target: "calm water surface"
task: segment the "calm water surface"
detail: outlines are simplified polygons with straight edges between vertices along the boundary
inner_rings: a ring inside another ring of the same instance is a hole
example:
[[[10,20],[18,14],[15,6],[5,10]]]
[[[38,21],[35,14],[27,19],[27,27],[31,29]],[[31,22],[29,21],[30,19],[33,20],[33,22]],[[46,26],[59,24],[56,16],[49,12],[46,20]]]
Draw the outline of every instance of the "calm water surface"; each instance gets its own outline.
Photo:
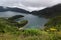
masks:
[[[20,20],[28,20],[28,25],[27,23],[26,28],[42,28],[43,27],[46,22],[47,24],[48,19],[36,16],[31,14],[20,13],[8,11],[6,12],[0,12],[0,17],[10,17],[16,15],[24,15],[24,17],[19,19],[18,18],[18,22]]]

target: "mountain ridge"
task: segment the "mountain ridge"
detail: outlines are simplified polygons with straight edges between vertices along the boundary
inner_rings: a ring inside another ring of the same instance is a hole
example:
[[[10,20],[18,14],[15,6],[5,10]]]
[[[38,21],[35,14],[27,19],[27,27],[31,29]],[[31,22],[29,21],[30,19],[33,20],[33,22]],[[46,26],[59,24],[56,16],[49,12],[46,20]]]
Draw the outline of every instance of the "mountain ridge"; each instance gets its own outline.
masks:
[[[42,10],[36,11],[32,11],[31,14],[41,16],[49,18],[61,15],[61,4],[58,4],[51,7],[48,7]]]
[[[22,13],[29,13],[29,11],[27,11],[27,10],[15,7],[14,8],[8,7],[4,8],[3,6],[0,6],[0,12],[10,11]]]

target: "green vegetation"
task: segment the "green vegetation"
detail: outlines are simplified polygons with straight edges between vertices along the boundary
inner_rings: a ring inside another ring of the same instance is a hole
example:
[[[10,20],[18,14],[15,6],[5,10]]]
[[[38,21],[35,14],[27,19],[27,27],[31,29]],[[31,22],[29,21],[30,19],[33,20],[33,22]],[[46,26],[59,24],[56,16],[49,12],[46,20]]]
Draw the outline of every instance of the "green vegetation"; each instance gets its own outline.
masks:
[[[3,40],[61,40],[61,32],[55,32],[51,33],[53,32],[48,32],[37,29],[28,29],[26,30],[22,30],[18,32],[21,34],[17,35],[16,35],[8,33],[7,33],[2,34],[4,35],[0,34],[0,39]]]
[[[16,19],[24,17],[23,15],[14,15],[16,16],[9,17],[8,20],[16,20]]]
[[[25,26],[28,22],[27,20],[23,20],[19,22],[18,22],[21,27]]]
[[[21,25],[21,23],[16,22],[12,22],[9,20],[2,18],[0,18],[0,32],[3,33],[10,32],[14,32],[18,31],[18,26],[19,28],[24,26]],[[25,26],[26,24],[26,22],[22,22],[24,23]]]
[[[51,18],[48,23],[45,24],[45,29],[48,29],[53,28],[58,30],[56,31],[61,31],[61,16],[58,17],[52,18]]]
[[[0,40],[61,40],[61,17],[57,17],[53,18],[50,20],[49,21],[46,25],[45,23],[45,28],[41,30],[42,29],[23,29],[19,30],[19,28],[25,26],[28,22],[29,21],[25,20],[18,22],[12,21],[7,19],[1,18],[0,19]]]

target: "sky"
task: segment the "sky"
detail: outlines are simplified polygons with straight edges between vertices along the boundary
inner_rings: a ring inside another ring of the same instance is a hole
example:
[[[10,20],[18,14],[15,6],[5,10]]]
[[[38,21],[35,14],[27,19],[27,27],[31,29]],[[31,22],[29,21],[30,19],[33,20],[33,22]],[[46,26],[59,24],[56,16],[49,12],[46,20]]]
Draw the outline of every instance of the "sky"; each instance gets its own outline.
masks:
[[[37,10],[41,10],[41,9],[55,5],[59,3],[61,3],[61,0],[0,0],[0,6],[3,6],[8,7],[6,6],[13,7],[17,7],[25,9],[29,11]]]

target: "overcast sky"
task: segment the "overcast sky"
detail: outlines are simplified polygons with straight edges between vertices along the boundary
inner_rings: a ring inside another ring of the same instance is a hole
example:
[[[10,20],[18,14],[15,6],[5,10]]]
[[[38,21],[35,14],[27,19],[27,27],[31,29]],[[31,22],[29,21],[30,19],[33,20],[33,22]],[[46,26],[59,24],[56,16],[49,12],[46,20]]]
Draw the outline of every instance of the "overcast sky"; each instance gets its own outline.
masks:
[[[43,8],[51,6],[56,4],[61,3],[61,0],[0,0],[0,6],[4,6],[17,7],[22,8],[30,11],[43,9]]]

